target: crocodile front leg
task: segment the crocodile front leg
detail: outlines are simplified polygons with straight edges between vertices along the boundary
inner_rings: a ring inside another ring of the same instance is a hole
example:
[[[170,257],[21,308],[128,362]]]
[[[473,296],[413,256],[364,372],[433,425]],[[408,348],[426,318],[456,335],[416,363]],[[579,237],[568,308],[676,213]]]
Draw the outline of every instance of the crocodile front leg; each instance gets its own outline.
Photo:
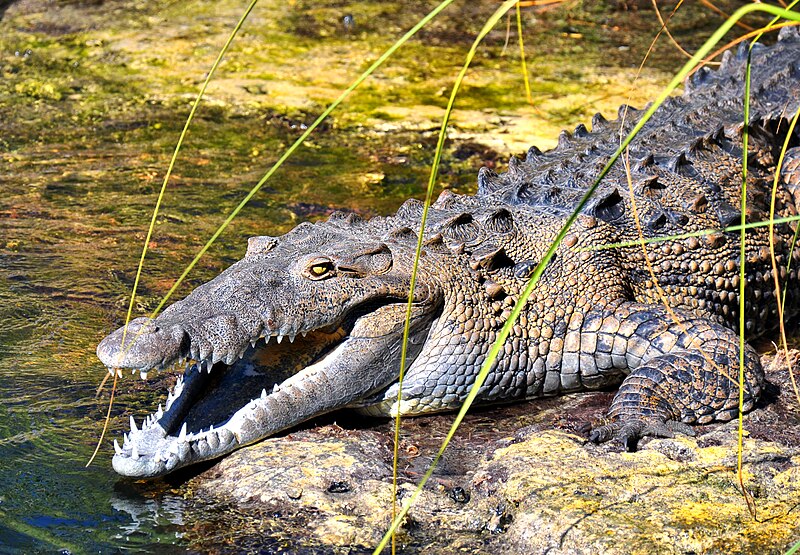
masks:
[[[598,342],[610,345],[613,352],[621,354],[622,349],[630,373],[624,380],[607,413],[611,422],[592,430],[590,440],[597,443],[616,438],[630,451],[635,450],[638,440],[644,436],[671,437],[675,431],[694,435],[688,424],[730,420],[739,413],[739,338],[733,331],[709,320],[681,311],[674,311],[675,319],[662,306],[624,303],[605,319],[598,333]],[[744,411],[749,410],[760,395],[764,377],[759,358],[751,346],[745,345],[744,362],[745,372]]]

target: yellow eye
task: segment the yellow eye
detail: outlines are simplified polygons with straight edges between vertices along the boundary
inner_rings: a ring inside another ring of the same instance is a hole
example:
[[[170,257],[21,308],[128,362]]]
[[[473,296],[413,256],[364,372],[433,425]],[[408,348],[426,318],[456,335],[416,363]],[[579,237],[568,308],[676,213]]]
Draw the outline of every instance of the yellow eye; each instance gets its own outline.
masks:
[[[311,267],[309,272],[316,277],[320,277],[328,273],[331,269],[329,265],[318,264]]]
[[[306,275],[309,279],[316,280],[324,279],[335,274],[335,266],[331,260],[323,258],[319,258],[311,261],[306,270]]]

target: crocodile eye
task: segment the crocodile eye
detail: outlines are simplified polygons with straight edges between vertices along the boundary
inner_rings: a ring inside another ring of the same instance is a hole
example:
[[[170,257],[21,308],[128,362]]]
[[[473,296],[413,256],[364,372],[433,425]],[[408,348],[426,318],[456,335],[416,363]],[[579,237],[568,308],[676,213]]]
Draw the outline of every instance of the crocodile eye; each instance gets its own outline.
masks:
[[[321,257],[310,261],[306,268],[305,274],[308,279],[315,280],[320,280],[332,277],[335,273],[335,267],[332,261],[326,258]]]

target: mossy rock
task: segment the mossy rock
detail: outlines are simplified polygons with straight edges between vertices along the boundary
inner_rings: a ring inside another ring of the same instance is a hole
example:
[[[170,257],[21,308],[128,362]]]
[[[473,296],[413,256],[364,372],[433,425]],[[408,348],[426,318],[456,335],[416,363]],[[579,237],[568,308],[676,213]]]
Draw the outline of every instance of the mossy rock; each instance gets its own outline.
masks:
[[[516,407],[496,408],[462,424],[457,441],[408,514],[399,541],[407,552],[450,553],[591,553],[784,553],[800,536],[800,449],[796,440],[800,425],[799,410],[789,385],[788,374],[765,359],[771,381],[785,386],[771,388],[764,405],[745,417],[742,478],[748,497],[743,496],[737,473],[739,436],[737,421],[697,428],[698,436],[645,440],[637,453],[620,452],[614,444],[597,446],[587,442],[579,421],[601,417],[608,393],[574,395]],[[236,541],[264,546],[265,535],[282,537],[282,545],[335,552],[344,545],[356,552],[370,552],[378,543],[390,523],[392,491],[392,452],[390,426],[382,423],[372,430],[332,424],[295,432],[238,451],[194,479],[192,503],[235,507],[239,519],[225,521]],[[407,501],[425,464],[406,458],[414,441],[433,453],[451,415],[407,420],[398,502]],[[198,527],[198,546],[214,520]],[[484,426],[494,418],[497,426],[488,431]]]

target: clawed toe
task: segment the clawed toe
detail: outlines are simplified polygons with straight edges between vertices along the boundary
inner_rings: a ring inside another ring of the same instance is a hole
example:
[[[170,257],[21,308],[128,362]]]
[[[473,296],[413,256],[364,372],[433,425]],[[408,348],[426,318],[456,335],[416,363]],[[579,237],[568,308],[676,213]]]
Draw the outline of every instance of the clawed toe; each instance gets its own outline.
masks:
[[[651,419],[634,418],[614,422],[594,428],[589,434],[589,441],[600,444],[615,438],[628,452],[636,451],[639,441],[646,436],[670,438],[679,433],[691,436],[695,435],[694,430],[687,424],[671,420],[666,421]]]

